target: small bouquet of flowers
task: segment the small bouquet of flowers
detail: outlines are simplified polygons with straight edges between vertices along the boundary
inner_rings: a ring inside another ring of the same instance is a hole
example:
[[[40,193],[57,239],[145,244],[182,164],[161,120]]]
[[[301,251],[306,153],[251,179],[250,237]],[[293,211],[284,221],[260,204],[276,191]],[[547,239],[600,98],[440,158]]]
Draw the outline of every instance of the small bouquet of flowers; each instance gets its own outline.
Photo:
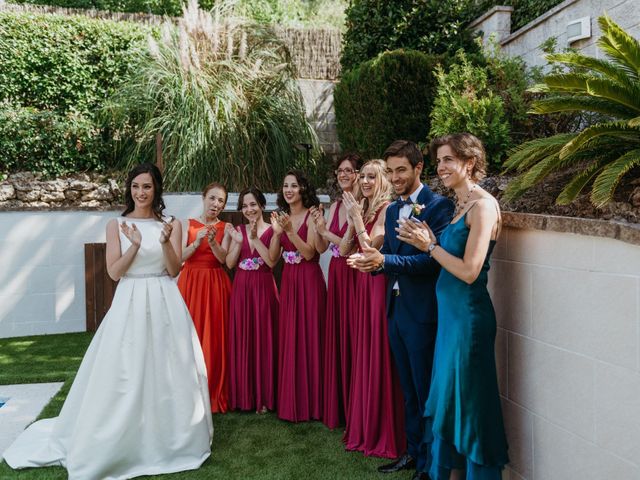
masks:
[[[297,264],[301,263],[302,259],[302,255],[297,251],[283,251],[282,256],[285,262],[285,263],[292,264]]]
[[[256,257],[252,258],[247,258],[241,261],[238,265],[240,269],[248,271],[252,271],[257,270],[266,262],[260,257]]]
[[[332,257],[336,257],[334,258],[340,257],[340,250],[339,246],[333,243],[329,243],[329,248],[331,252]]]
[[[410,206],[411,207],[411,211],[410,218],[416,216],[420,215],[420,214],[425,207],[425,205],[423,204],[412,203]]]

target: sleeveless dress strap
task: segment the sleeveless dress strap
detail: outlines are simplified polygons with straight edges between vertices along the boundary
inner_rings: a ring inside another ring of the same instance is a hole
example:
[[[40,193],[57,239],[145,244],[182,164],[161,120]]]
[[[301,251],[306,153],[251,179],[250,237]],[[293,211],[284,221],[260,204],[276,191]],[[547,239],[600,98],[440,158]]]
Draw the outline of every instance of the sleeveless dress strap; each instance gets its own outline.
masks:
[[[491,201],[495,209],[496,209],[497,217],[495,232],[492,232],[492,236],[491,240],[495,241],[498,237],[501,231],[502,223],[502,218],[498,203],[495,198]],[[478,199],[471,203],[470,205],[463,215],[464,217],[474,208],[476,204],[484,199]],[[466,222],[466,217],[464,220],[466,225],[468,226]]]

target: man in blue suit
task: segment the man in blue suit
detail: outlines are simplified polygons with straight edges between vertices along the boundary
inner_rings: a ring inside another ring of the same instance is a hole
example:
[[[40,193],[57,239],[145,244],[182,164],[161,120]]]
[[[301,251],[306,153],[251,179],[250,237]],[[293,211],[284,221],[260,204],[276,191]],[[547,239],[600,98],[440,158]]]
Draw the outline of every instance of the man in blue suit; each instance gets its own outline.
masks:
[[[405,427],[408,445],[407,453],[392,463],[378,468],[379,472],[388,473],[415,467],[414,480],[428,479],[427,451],[423,441],[425,426],[423,411],[429,391],[437,325],[437,314],[435,286],[440,270],[439,264],[429,255],[398,239],[396,229],[399,221],[425,221],[438,237],[452,219],[454,205],[450,200],[433,192],[419,180],[425,163],[423,156],[416,144],[409,141],[397,140],[386,150],[383,157],[387,163],[387,173],[398,199],[389,205],[386,214],[384,243],[381,251],[371,248],[365,248],[362,256],[353,263],[361,271],[386,274],[388,278],[387,297],[388,337],[395,360],[403,393],[405,410]]]

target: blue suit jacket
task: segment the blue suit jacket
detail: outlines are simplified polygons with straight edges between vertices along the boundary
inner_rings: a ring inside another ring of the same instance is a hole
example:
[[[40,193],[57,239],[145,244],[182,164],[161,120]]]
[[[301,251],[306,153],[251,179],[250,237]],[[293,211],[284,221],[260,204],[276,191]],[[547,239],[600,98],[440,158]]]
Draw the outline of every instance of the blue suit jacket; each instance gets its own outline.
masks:
[[[440,270],[439,264],[427,254],[408,244],[397,239],[396,227],[400,209],[397,202],[392,202],[386,211],[384,244],[381,250],[385,257],[383,272],[387,275],[389,280],[387,290],[387,314],[390,318],[393,312],[394,318],[406,318],[419,323],[437,322],[437,313],[435,291],[435,286]],[[441,233],[451,221],[454,209],[453,201],[434,193],[424,184],[416,202],[426,206],[419,215],[413,217],[428,224],[438,239]],[[391,299],[393,286],[397,280],[401,295]],[[391,312],[392,304],[395,311]]]

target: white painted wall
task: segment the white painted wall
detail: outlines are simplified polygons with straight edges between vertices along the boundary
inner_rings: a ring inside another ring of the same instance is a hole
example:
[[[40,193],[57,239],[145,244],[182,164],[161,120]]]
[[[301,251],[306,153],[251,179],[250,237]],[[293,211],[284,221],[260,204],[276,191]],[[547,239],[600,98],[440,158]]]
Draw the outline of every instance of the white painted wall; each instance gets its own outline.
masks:
[[[498,370],[512,463],[505,477],[514,480],[588,480],[615,479],[636,480],[640,478],[640,247],[612,239],[553,232],[506,228],[495,251],[489,276],[499,327],[496,345]]]
[[[569,46],[579,49],[585,54],[599,58],[604,55],[597,49],[595,44],[601,33],[596,19],[606,12],[619,25],[636,38],[640,38],[640,0],[566,0],[549,11],[510,35],[504,36],[504,7],[497,8],[490,16],[484,15],[470,25],[474,30],[483,31],[486,39],[493,31],[501,41],[502,47],[505,53],[511,56],[519,56],[530,66],[542,66],[547,64],[539,47],[546,40],[551,37],[556,37],[558,41],[558,51],[568,47],[566,31],[566,25],[571,21],[587,16],[591,17],[591,38],[577,41]]]
[[[29,335],[84,331],[86,326],[84,276],[84,243],[105,242],[105,228],[109,219],[119,216],[119,212],[83,212],[79,211],[61,212],[31,212],[0,212],[0,338]],[[198,216],[201,212],[201,198],[199,194],[189,195],[164,195],[168,213],[182,219]],[[230,194],[228,204],[229,210],[235,210],[237,203],[237,194]],[[267,208],[275,208],[275,194],[269,194]],[[325,270],[329,259],[327,255],[322,255],[321,264]],[[328,203],[329,199],[321,195],[322,202]]]

